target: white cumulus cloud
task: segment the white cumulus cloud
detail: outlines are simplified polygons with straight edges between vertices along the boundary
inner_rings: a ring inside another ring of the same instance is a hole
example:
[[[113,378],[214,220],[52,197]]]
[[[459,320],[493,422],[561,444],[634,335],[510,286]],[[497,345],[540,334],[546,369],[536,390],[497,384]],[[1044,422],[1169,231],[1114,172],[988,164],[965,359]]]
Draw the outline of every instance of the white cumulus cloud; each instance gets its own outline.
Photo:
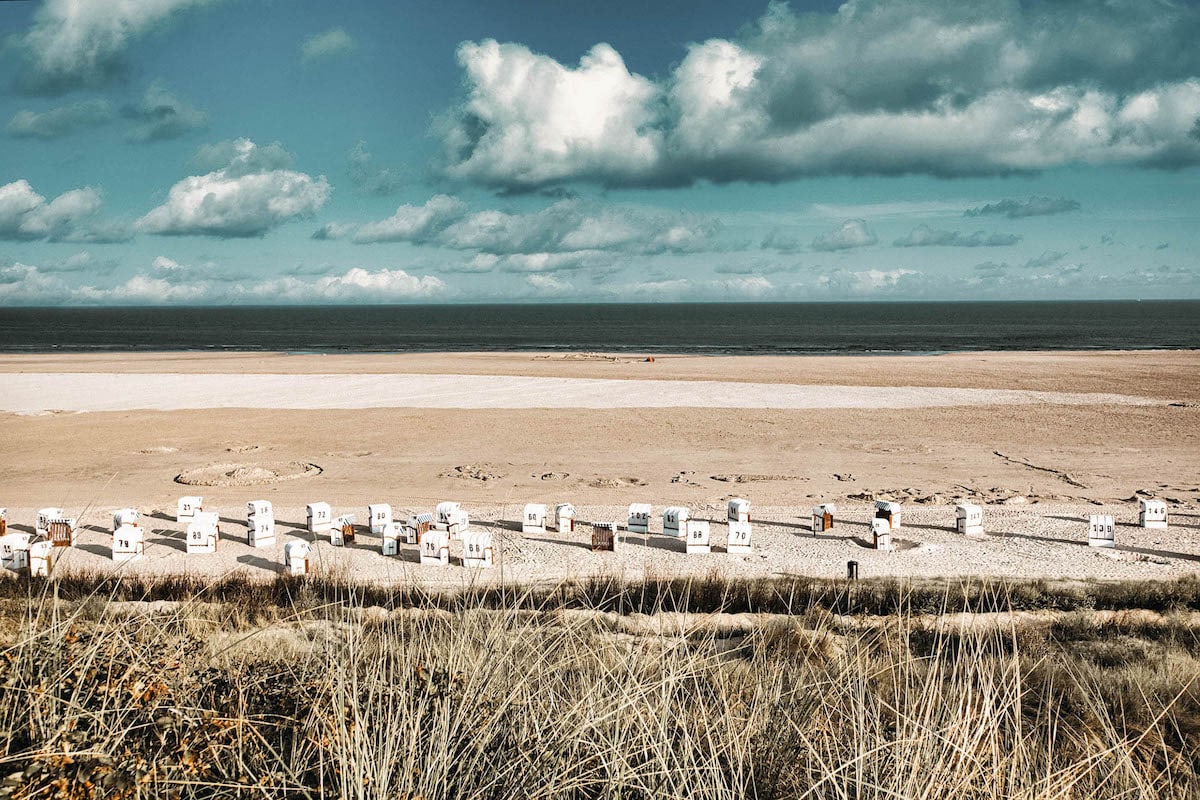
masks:
[[[447,195],[437,195],[420,205],[404,204],[390,218],[353,227],[342,223],[328,223],[312,235],[318,239],[332,239],[350,235],[356,243],[407,242],[438,245],[457,250],[476,250],[497,255],[613,252],[650,254],[698,252],[711,249],[720,224],[714,219],[703,215],[671,213],[645,208],[594,204],[577,200],[562,200],[538,211],[518,213],[494,209],[471,212],[463,201]]]
[[[654,80],[629,72],[619,54],[606,44],[597,45],[573,68],[519,45],[488,40],[459,47],[468,95],[437,129],[447,147],[447,174],[509,191],[524,191],[574,180],[613,186],[665,186],[700,181],[778,181],[818,174],[926,174],[952,176],[1028,172],[1075,163],[1176,167],[1200,164],[1200,48],[1200,6],[1139,0],[1117,3],[952,4],[933,0],[855,0],[832,12],[795,13],[779,2],[736,37],[693,43],[675,69]]]
[[[554,181],[584,177],[635,181],[660,160],[661,136],[653,127],[662,90],[651,81],[629,72],[618,52],[607,44],[598,44],[585,54],[577,67],[566,67],[521,45],[485,41],[460,45],[457,56],[466,74],[471,91],[458,116],[443,125],[443,138],[451,158],[450,175],[491,184],[536,186]]]
[[[821,251],[835,251],[852,249],[871,245],[877,243],[877,238],[863,219],[852,219],[844,221],[841,226],[816,237],[812,244],[813,249]]]
[[[400,206],[392,216],[384,220],[365,224],[359,227],[353,236],[354,242],[367,243],[405,241],[421,243],[432,239],[465,214],[467,205],[456,198],[445,195],[436,195],[420,206],[408,204]]]
[[[45,240],[59,242],[85,242],[99,244],[126,241],[132,236],[129,229],[122,223],[101,218],[99,214],[102,204],[102,196],[98,189],[87,187],[68,191],[48,201],[24,179],[0,186],[0,240]]]
[[[574,293],[575,288],[572,283],[552,275],[542,274],[532,274],[525,277],[525,284],[531,288],[536,295],[543,297],[566,297]]]
[[[15,41],[26,59],[26,69],[20,80],[21,87],[32,92],[56,94],[75,89],[100,87],[110,83],[124,72],[125,64],[124,55],[130,44],[151,31],[182,10],[208,4],[216,0],[47,0],[37,9],[31,28]]]
[[[310,217],[328,201],[331,189],[324,175],[316,178],[282,167],[292,160],[277,144],[261,148],[249,139],[241,139],[230,143],[203,149],[196,159],[199,163],[222,155],[229,159],[225,165],[203,175],[186,177],[170,189],[166,202],[150,211],[137,222],[138,230],[159,235],[202,235],[228,238],[261,236],[270,230],[293,219]]]

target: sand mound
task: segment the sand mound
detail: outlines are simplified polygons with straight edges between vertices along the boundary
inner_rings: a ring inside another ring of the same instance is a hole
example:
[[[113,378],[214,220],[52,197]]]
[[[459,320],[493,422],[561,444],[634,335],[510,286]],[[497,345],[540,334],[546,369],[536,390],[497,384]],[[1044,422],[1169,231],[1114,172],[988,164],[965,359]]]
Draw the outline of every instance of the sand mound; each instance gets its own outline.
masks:
[[[505,474],[499,471],[500,467],[490,464],[483,463],[456,466],[440,474],[440,478],[455,478],[485,482],[504,478]]]
[[[323,471],[321,467],[315,464],[302,462],[274,462],[270,463],[249,464],[233,463],[216,464],[185,471],[175,477],[175,482],[186,485],[225,487],[262,485],[317,475]]]
[[[587,485],[593,488],[623,488],[632,486],[636,487],[647,486],[649,482],[637,477],[624,477],[620,478],[598,477],[593,480],[589,481]]]

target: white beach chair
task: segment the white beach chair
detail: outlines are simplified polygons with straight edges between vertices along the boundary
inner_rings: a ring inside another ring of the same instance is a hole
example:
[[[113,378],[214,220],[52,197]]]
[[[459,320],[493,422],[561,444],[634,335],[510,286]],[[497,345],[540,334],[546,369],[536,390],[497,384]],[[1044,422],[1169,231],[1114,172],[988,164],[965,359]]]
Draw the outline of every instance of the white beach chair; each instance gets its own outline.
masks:
[[[546,533],[546,527],[547,507],[543,504],[531,504],[524,506],[522,522],[522,533]]]
[[[711,552],[710,533],[710,522],[701,520],[688,520],[685,524],[685,553],[690,554],[707,554]]]
[[[425,565],[449,566],[449,533],[444,530],[431,529],[422,535],[420,541],[420,564]]]
[[[664,511],[663,518],[663,529],[664,535],[671,536],[678,538],[685,538],[687,530],[687,523],[690,515],[690,511],[687,507],[673,506],[668,508]]]
[[[649,532],[650,519],[652,512],[652,508],[650,504],[637,503],[629,505],[626,529],[632,533],[640,533],[645,534]]]
[[[727,553],[732,554],[738,554],[747,555],[753,553],[752,542],[752,530],[750,521],[729,521],[728,526],[728,534]]]
[[[312,548],[309,543],[301,540],[293,540],[286,543],[284,547],[284,568],[286,573],[293,576],[307,575],[310,571],[310,559]]]
[[[1109,548],[1115,548],[1115,524],[1113,515],[1090,515],[1088,533],[1088,543],[1090,547]]]
[[[983,510],[980,505],[964,503],[956,505],[956,529],[958,533],[967,536],[984,536],[983,517]]]
[[[476,568],[489,568],[493,566],[494,562],[492,539],[492,533],[485,531],[467,531],[463,537],[463,563],[465,567]]]

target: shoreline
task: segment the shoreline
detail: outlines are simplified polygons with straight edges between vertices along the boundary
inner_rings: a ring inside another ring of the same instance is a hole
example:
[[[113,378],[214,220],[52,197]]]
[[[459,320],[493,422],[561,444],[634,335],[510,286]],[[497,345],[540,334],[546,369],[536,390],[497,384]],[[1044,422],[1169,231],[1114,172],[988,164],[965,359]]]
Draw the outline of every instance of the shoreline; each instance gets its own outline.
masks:
[[[232,346],[119,348],[115,347],[78,348],[64,347],[14,349],[0,346],[0,358],[61,356],[68,357],[140,357],[193,355],[198,356],[229,355],[297,357],[314,356],[353,356],[376,357],[432,356],[468,357],[473,356],[539,356],[549,358],[595,357],[620,359],[665,358],[880,358],[906,357],[925,358],[959,355],[1060,355],[1200,353],[1200,346],[1095,347],[985,348],[897,349],[782,349],[778,350],[722,348],[677,350],[641,347],[588,350],[565,345],[561,347],[538,346],[526,348],[456,349],[410,347],[402,349],[322,348],[286,348]]]

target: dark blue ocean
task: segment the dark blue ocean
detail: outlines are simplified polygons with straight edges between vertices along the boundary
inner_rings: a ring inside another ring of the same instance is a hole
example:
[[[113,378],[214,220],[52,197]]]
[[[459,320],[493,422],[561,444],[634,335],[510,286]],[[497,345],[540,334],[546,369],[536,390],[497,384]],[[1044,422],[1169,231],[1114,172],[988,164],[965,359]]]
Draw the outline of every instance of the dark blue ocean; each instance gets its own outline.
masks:
[[[192,308],[0,308],[0,352],[122,352],[161,350],[227,350],[315,352],[542,351],[592,351],[654,353],[754,354],[919,353],[984,350],[1016,350],[1200,348],[1200,301],[1124,301],[1116,302],[638,304],[448,305]]]

